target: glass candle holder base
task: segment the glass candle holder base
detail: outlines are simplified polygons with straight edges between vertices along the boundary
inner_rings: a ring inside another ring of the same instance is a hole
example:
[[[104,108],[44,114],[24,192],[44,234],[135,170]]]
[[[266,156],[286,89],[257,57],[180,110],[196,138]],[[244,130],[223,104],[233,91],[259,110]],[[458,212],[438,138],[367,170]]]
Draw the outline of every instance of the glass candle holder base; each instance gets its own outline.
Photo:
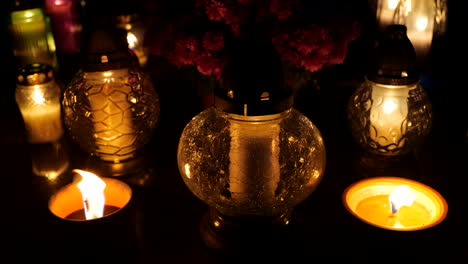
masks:
[[[233,256],[246,255],[252,255],[257,256],[263,253],[270,254],[276,249],[286,252],[293,244],[290,238],[294,230],[296,220],[291,209],[278,216],[230,216],[224,215],[215,209],[211,207],[204,215],[200,224],[200,230],[202,239],[206,246],[224,254]]]
[[[49,143],[35,144],[30,144],[30,152],[32,167],[32,171],[35,175],[44,177],[53,182],[61,175],[67,172],[70,166],[70,159],[67,146],[64,140],[60,139],[60,140]]]

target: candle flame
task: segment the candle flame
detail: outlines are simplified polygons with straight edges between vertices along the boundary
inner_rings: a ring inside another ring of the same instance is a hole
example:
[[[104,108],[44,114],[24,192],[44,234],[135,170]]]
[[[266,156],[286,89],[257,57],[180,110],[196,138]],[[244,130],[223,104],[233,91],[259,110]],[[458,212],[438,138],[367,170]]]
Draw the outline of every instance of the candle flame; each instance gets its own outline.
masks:
[[[402,206],[411,206],[414,201],[416,197],[415,193],[411,188],[406,185],[400,185],[396,187],[395,188],[389,196],[389,201],[391,208],[392,213],[397,213]]]
[[[127,34],[127,40],[129,47],[129,48],[133,50],[138,44],[138,40],[137,38],[133,33],[129,32]]]
[[[398,0],[388,0],[387,3],[387,8],[393,10],[395,10],[399,2]]]
[[[85,216],[86,220],[93,219],[103,217],[104,209],[105,202],[104,191],[106,185],[104,181],[94,174],[83,170],[74,169],[73,171],[79,174],[81,179],[78,181],[77,185],[81,192],[83,201]]]
[[[397,107],[397,104],[391,99],[386,99],[383,104],[383,109],[384,113],[388,113],[389,114],[394,112]]]
[[[43,92],[38,89],[35,89],[32,95],[32,99],[33,99],[35,103],[40,104],[44,104],[45,100]]]
[[[419,31],[425,31],[428,25],[428,18],[424,16],[420,16],[422,17],[418,17],[416,21],[416,29]]]

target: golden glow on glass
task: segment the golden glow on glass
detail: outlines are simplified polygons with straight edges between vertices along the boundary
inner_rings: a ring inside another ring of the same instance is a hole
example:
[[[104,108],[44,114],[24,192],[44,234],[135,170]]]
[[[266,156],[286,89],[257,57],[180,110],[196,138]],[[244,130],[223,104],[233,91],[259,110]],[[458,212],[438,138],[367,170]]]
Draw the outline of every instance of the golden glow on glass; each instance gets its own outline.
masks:
[[[424,16],[423,16],[416,18],[416,29],[419,31],[425,31],[428,25],[428,18]]]
[[[383,105],[383,111],[386,113],[392,113],[396,108],[397,104],[392,100],[391,99],[387,99],[387,101],[386,99]]]
[[[407,102],[410,89],[414,86],[403,86],[400,88],[389,88],[389,86],[375,84],[372,90],[372,97],[373,103],[370,110],[370,137],[379,144],[383,146],[394,144],[398,145],[401,139],[407,131],[404,128],[403,123],[406,119],[408,114],[408,106]]]
[[[185,175],[188,177],[186,178],[191,178],[190,168],[190,164],[185,164],[184,169],[185,167]]]
[[[387,3],[387,8],[392,10],[396,9],[396,8],[398,4],[398,0],[388,0]]]
[[[103,76],[105,77],[109,77],[113,75],[112,71],[105,71],[107,72],[103,72]]]
[[[25,17],[29,18],[34,16],[36,14],[33,12],[26,11],[24,14]]]
[[[35,103],[40,104],[44,104],[44,103],[46,100],[42,91],[40,90],[39,89],[39,85],[37,85],[33,88],[35,89],[32,95],[32,99],[33,99]]]

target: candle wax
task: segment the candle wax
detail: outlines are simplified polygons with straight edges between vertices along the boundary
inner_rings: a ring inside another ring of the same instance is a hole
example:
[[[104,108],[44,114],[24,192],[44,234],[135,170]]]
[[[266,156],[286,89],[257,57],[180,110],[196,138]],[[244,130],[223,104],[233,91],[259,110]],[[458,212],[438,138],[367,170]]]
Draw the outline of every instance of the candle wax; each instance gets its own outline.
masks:
[[[37,107],[32,107],[25,109],[21,109],[21,111],[25,124],[26,129],[28,134],[29,141],[35,143],[49,142],[54,141],[58,139],[62,136],[63,132],[61,117],[61,111],[60,104],[56,104],[52,105]]]
[[[394,214],[391,211],[389,200],[389,195],[376,195],[364,199],[357,204],[356,210],[356,214],[367,221],[380,226],[391,228],[406,228],[423,226],[431,222],[432,218],[428,210],[418,202],[413,202],[411,206],[402,206],[398,212]]]
[[[282,119],[277,118],[272,120],[264,121],[253,124],[246,121],[235,120],[234,118],[230,120],[231,145],[229,154],[230,160],[230,165],[229,169],[230,177],[230,189],[232,197],[239,202],[248,204],[254,201],[257,203],[272,203],[275,199],[275,193],[280,177],[279,150],[279,138],[280,128],[279,123]]]
[[[84,208],[82,208],[80,209],[75,211],[65,217],[65,219],[70,220],[87,220],[85,217],[85,213]],[[104,217],[113,213],[121,209],[120,207],[109,205],[105,205],[104,210],[103,217]]]

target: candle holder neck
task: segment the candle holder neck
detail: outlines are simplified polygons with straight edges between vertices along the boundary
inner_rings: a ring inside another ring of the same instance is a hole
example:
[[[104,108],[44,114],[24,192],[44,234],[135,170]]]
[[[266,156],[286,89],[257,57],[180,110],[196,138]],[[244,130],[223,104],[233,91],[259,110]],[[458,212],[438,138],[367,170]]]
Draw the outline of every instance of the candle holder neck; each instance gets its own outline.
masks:
[[[298,221],[297,217],[291,209],[290,209],[279,215],[273,216],[232,216],[223,214],[211,207],[204,215],[200,224],[200,230],[203,241],[207,247],[218,251],[224,254],[233,256],[254,255],[258,255],[264,253],[272,252],[276,249],[280,250],[284,252],[294,248],[294,244],[291,238]]]

